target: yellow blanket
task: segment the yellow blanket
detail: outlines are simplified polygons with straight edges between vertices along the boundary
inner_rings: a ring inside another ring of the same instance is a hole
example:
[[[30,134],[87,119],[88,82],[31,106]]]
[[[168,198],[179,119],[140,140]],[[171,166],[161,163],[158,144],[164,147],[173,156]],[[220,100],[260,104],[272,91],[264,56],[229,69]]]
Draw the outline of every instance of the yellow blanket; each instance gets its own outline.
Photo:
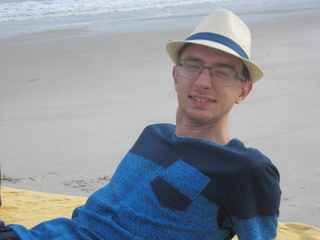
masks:
[[[19,224],[24,226],[30,228],[41,222],[55,218],[61,217],[70,218],[73,210],[76,207],[82,205],[86,202],[86,198],[82,197],[76,197],[64,195],[52,194],[29,191],[19,190],[5,187],[1,187],[2,205],[0,209],[0,220],[4,220],[6,224]],[[285,223],[279,222],[278,235],[277,240],[320,240],[320,229],[299,223]],[[236,240],[237,236],[233,239]]]

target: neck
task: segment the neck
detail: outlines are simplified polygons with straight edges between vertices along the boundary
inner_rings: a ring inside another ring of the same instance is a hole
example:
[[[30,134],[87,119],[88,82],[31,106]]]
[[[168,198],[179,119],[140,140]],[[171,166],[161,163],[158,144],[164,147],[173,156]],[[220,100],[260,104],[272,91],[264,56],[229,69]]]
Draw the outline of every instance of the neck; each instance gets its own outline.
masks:
[[[231,136],[228,127],[228,123],[227,118],[218,120],[214,122],[208,123],[193,123],[186,121],[182,118],[177,115],[176,124],[176,131],[175,133],[177,137],[184,138],[189,138],[206,140],[214,142],[222,145],[226,145],[231,139]]]

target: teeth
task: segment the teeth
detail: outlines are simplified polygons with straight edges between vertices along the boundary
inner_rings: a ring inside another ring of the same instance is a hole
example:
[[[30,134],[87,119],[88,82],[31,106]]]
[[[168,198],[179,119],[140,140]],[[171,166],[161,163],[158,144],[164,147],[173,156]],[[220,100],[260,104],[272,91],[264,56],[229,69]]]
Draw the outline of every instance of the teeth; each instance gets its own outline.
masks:
[[[205,99],[204,99],[196,97],[193,97],[191,98],[198,102],[203,103],[208,102],[211,100]]]

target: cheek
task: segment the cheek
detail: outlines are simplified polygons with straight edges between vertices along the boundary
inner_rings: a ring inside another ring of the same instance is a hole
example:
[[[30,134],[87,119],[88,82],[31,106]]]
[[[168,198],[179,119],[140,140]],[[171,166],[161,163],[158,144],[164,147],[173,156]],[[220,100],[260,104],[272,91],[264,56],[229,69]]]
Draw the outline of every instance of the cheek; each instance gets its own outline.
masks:
[[[177,68],[178,67],[174,66],[172,71],[172,75],[174,82],[174,87],[177,92],[178,90],[178,84],[179,86],[178,81],[178,77]]]
[[[178,84],[175,80],[174,82],[174,87],[176,92],[178,92]]]
[[[228,108],[232,108],[232,107],[238,100],[240,93],[239,95],[239,90],[235,90],[231,91],[228,91],[226,92],[222,95],[219,96],[223,96],[223,100],[221,99],[223,101],[223,105]]]
[[[184,85],[180,82],[178,81],[175,85],[175,90],[177,94],[178,98],[181,98],[184,94],[185,96],[186,91]]]
[[[181,95],[186,94],[187,94],[189,88],[190,89],[191,87],[192,82],[191,84],[191,82],[184,80],[186,79],[181,79],[181,78],[177,76],[178,77],[174,78],[174,86],[177,93]]]
[[[231,102],[232,100],[233,104],[235,103],[238,103],[241,98],[242,94],[243,94],[243,90],[242,86],[238,85],[237,86],[236,84],[232,90],[229,95],[230,99]]]

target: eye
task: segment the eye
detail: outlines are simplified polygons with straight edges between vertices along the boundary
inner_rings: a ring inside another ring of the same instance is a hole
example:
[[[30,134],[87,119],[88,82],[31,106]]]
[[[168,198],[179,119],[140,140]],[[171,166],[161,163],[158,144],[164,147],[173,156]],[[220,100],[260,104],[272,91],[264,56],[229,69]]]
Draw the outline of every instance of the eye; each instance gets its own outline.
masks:
[[[220,78],[228,78],[232,76],[232,72],[231,69],[225,68],[216,68],[212,69],[212,74],[217,77]]]
[[[186,63],[182,64],[182,67],[186,68],[188,71],[193,72],[197,72],[202,70],[202,69],[201,65],[198,64],[194,62],[184,62]]]

